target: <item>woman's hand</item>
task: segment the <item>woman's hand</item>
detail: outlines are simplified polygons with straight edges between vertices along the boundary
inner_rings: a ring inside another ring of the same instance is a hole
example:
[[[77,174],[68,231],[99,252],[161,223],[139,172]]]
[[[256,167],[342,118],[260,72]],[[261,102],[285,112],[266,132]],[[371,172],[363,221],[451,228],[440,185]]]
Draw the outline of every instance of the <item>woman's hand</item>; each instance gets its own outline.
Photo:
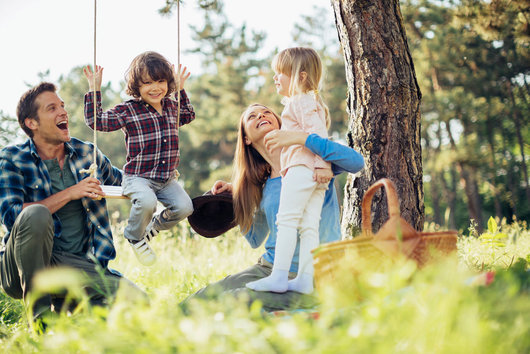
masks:
[[[221,180],[217,180],[211,189],[211,193],[214,195],[225,192],[229,192],[232,193],[232,184]]]
[[[94,83],[96,91],[101,91],[102,77],[103,67],[96,65],[95,70],[93,73],[91,67],[88,65],[82,69],[88,81],[89,85],[89,89],[90,91],[94,91]],[[95,83],[94,81],[95,78]]]
[[[174,65],[172,66],[173,68],[174,75],[175,81],[179,86],[178,91],[183,90],[185,81],[190,77],[191,73],[187,71],[187,67],[183,67],[180,63],[178,74],[175,70]],[[180,82],[179,80],[180,77]]]
[[[306,140],[307,140],[308,134],[304,132],[289,131],[279,130],[274,130],[266,134],[264,138],[265,147],[270,151],[277,149],[297,144],[304,145]]]

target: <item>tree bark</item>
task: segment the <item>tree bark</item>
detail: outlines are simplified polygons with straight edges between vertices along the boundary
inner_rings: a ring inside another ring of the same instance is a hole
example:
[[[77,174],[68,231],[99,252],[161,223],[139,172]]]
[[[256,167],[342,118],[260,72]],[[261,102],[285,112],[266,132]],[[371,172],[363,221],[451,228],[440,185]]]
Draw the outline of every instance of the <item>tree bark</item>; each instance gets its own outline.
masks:
[[[361,225],[361,204],[364,193],[371,184],[384,177],[388,178],[395,183],[400,199],[401,214],[416,230],[423,230],[424,212],[423,177],[420,138],[420,109],[421,93],[416,79],[413,62],[408,46],[398,0],[387,1],[377,0],[331,0],[340,42],[343,49],[348,87],[348,96],[347,107],[349,118],[348,143],[365,157],[365,167],[357,176],[350,175],[345,189],[344,208],[342,226],[343,235],[352,235]],[[372,215],[374,229],[378,229],[388,218],[386,200],[380,192],[373,198]]]

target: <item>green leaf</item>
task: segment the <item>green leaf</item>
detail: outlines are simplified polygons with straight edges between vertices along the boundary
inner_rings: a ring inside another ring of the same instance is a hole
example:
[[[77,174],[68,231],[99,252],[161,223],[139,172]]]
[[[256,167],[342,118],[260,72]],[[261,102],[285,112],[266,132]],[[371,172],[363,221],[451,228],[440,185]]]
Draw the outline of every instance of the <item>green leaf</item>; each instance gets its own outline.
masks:
[[[489,220],[488,221],[488,231],[491,233],[496,233],[498,225],[497,224],[494,218],[490,216]]]
[[[494,238],[494,235],[490,233],[483,233],[479,238],[479,239],[484,240],[490,240]]]
[[[497,234],[492,238],[495,239],[501,239],[509,237],[506,235],[508,234],[503,233],[499,233]]]

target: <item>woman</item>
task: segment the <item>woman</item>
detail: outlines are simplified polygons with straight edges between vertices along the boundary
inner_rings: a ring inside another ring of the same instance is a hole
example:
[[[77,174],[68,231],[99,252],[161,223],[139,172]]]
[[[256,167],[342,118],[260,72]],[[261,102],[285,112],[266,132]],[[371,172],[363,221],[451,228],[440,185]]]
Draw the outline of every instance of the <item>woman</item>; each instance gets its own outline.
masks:
[[[234,173],[233,184],[218,180],[212,188],[212,194],[233,191],[235,220],[252,248],[257,248],[265,241],[266,251],[256,264],[236,274],[227,277],[200,290],[189,298],[205,298],[218,296],[222,293],[238,295],[244,292],[252,301],[259,299],[263,304],[264,310],[271,311],[315,306],[315,297],[291,291],[281,294],[269,292],[256,292],[244,287],[246,283],[260,279],[270,275],[274,259],[276,239],[276,215],[278,211],[281,186],[280,167],[280,153],[282,147],[298,144],[302,145],[332,164],[332,169],[335,175],[345,171],[355,173],[364,167],[364,159],[359,153],[348,147],[323,138],[315,134],[309,135],[305,133],[280,131],[281,120],[274,112],[264,105],[252,104],[241,115],[234,165]],[[326,192],[322,210],[319,231],[320,244],[340,240],[340,211],[334,184],[332,179]],[[293,278],[298,270],[298,245],[292,260],[289,277]]]

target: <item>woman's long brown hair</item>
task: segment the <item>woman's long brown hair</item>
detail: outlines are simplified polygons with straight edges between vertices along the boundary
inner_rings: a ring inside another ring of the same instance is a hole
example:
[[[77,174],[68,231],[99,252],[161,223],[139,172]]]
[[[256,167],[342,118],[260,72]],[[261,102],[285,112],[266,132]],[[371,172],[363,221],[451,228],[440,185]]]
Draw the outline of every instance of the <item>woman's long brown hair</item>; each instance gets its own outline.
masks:
[[[263,187],[271,172],[271,166],[252,145],[245,144],[245,139],[246,135],[244,125],[246,116],[255,108],[263,108],[272,111],[281,126],[281,119],[274,112],[264,105],[258,104],[251,104],[241,115],[240,120],[236,150],[234,159],[232,185],[233,183],[233,201],[235,220],[240,227],[242,232],[246,233],[250,230],[254,217],[256,211],[259,207],[262,197]]]

